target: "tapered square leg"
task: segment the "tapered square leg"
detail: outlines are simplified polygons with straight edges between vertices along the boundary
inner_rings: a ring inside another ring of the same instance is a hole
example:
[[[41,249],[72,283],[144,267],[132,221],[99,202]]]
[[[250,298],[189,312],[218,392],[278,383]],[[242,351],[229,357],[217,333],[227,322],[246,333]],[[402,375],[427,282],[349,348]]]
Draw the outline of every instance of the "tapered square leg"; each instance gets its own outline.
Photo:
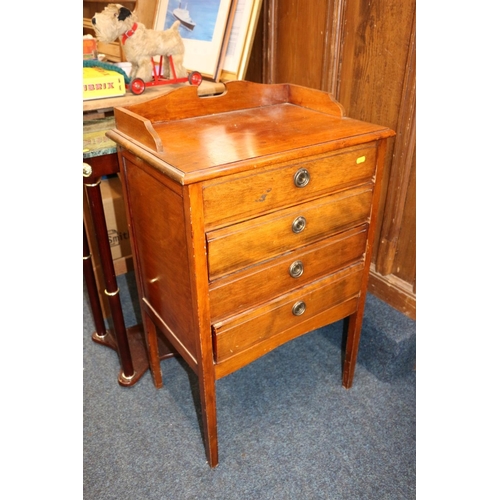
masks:
[[[158,344],[158,338],[156,326],[147,313],[143,312],[145,338],[149,359],[150,369],[155,387],[160,388],[163,386],[162,375],[160,364],[160,358]]]

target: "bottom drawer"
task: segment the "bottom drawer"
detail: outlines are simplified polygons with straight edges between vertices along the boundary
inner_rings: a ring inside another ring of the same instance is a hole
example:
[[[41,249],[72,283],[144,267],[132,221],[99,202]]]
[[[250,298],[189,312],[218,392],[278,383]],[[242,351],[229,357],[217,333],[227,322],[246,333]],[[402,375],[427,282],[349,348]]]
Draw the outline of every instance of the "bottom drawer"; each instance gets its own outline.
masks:
[[[316,281],[309,285],[284,295],[261,306],[223,320],[213,325],[213,336],[215,361],[220,362],[238,354],[285,331],[311,319],[336,305],[359,295],[364,264],[360,263],[339,272]]]

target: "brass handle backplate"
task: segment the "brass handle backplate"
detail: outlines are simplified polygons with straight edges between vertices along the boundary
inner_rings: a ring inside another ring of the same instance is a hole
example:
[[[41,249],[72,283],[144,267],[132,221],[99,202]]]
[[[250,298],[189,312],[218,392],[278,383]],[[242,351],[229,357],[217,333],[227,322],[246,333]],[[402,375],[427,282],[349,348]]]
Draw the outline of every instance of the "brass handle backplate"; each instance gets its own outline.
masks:
[[[299,216],[293,221],[292,226],[292,231],[295,233],[299,233],[303,231],[305,229],[306,225],[306,221],[305,217],[301,216]]]
[[[295,173],[294,178],[294,183],[296,187],[302,188],[306,186],[309,183],[310,179],[310,175],[307,169],[303,168],[301,168]]]
[[[304,269],[302,261],[298,260],[297,260],[290,265],[289,269],[289,273],[292,278],[296,278],[300,277],[303,273]]]
[[[304,313],[306,309],[306,305],[304,301],[299,301],[295,303],[292,308],[292,312],[295,316],[299,316],[303,314]]]

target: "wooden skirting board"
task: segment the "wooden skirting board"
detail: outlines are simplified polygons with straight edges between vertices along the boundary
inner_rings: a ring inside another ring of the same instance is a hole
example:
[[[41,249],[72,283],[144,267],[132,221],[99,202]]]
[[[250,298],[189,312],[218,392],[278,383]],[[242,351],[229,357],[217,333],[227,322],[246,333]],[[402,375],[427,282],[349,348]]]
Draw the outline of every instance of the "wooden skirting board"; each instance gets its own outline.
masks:
[[[375,272],[375,268],[372,263],[371,267],[368,286],[368,291],[388,304],[412,319],[416,321],[416,296],[412,287],[407,283],[393,275],[383,276]]]

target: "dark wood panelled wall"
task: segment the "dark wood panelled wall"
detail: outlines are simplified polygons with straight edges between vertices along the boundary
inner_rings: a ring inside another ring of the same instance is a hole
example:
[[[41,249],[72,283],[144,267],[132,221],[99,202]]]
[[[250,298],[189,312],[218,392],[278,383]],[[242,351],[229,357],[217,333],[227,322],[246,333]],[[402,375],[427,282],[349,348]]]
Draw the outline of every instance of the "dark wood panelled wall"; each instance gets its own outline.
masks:
[[[246,80],[267,83],[293,83],[330,92],[344,106],[347,116],[387,126],[398,132],[396,138],[390,139],[383,185],[383,196],[372,262],[369,287],[372,293],[410,317],[416,318],[416,62],[415,29],[416,0],[263,0],[262,10],[249,63]]]

